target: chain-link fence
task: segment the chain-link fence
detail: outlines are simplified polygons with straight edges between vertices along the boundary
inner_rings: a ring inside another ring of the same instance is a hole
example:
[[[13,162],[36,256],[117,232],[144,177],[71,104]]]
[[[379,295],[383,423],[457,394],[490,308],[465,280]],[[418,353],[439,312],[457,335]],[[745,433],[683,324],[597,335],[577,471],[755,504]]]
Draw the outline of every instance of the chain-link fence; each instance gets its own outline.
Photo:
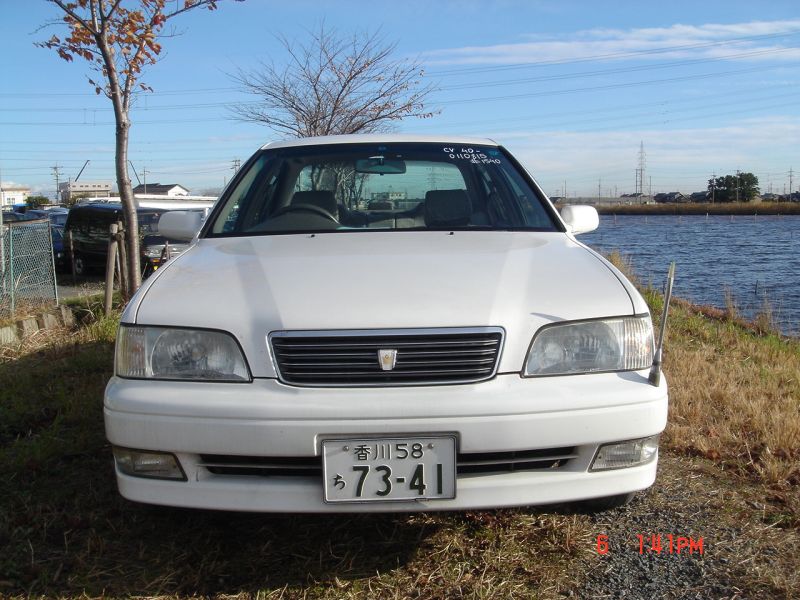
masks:
[[[49,220],[42,221],[24,221],[3,224],[0,228],[0,318],[12,316],[21,308],[33,305],[51,304],[57,302],[57,294],[50,225]]]

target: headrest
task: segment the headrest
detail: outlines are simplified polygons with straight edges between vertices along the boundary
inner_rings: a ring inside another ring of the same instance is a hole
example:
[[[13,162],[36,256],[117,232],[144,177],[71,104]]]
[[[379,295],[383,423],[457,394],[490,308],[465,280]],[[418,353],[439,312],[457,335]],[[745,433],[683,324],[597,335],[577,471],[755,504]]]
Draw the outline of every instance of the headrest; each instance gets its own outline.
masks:
[[[468,225],[472,214],[472,206],[465,190],[455,189],[453,190],[431,190],[426,193],[425,202],[425,224],[429,227],[455,227]]]
[[[367,208],[369,210],[393,210],[393,203],[390,201],[369,201]]]
[[[326,190],[314,190],[312,191],[301,191],[295,192],[291,200],[291,205],[303,204],[316,206],[326,211],[336,217],[338,210],[336,200],[333,192]]]

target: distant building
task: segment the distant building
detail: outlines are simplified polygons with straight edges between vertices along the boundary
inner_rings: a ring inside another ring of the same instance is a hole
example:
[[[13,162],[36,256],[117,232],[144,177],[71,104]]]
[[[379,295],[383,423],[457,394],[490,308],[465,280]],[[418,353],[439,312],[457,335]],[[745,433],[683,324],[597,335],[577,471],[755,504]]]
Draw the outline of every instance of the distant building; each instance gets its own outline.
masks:
[[[407,196],[405,192],[398,192],[392,191],[390,192],[375,192],[371,194],[371,200],[376,201],[386,201],[393,202],[405,200]]]
[[[654,197],[655,202],[660,203],[683,203],[688,202],[688,198],[679,192],[670,192],[668,193],[657,193]]]
[[[145,195],[152,196],[152,195],[173,197],[178,196],[186,196],[190,195],[190,191],[186,188],[178,184],[168,184],[152,183],[150,184],[140,184],[133,188],[134,195]]]
[[[689,196],[689,200],[694,203],[706,203],[709,199],[709,191],[701,191],[693,193]]]
[[[67,181],[59,184],[58,188],[60,201],[63,202],[70,202],[77,198],[106,197],[110,195],[112,186],[111,182],[103,181]]]
[[[31,191],[30,188],[22,186],[0,186],[0,206],[5,207],[9,207],[18,204],[24,204]]]

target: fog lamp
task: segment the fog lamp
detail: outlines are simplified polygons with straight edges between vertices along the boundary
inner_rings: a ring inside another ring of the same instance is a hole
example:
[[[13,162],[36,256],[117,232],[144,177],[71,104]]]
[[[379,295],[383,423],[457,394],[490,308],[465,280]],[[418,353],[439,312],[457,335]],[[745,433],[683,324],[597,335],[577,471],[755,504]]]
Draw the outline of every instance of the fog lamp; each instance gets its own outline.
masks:
[[[657,454],[659,439],[659,434],[649,437],[621,442],[617,442],[600,446],[590,467],[589,471],[598,471],[625,468],[644,464],[652,460]]]
[[[186,481],[187,479],[176,457],[172,453],[135,450],[124,448],[114,447],[113,452],[116,464],[120,472],[126,475],[137,477],[165,479]]]

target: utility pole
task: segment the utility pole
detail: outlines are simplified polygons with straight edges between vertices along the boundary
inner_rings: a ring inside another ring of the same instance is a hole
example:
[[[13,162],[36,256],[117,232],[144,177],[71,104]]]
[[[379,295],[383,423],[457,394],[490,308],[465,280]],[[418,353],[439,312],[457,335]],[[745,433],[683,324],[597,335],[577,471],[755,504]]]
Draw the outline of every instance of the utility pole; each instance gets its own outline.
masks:
[[[789,175],[789,198],[790,202],[792,200],[793,182],[793,170],[794,169],[790,168]]]
[[[566,199],[567,195],[567,182],[565,178],[564,182],[563,193],[564,198]]]
[[[640,144],[640,149],[638,155],[638,167],[636,170],[635,193],[643,196],[644,177],[646,166],[646,155],[644,150],[643,141]]]
[[[711,190],[711,199],[712,205],[715,201],[716,179],[715,173],[712,173]]]
[[[60,194],[59,183],[61,175],[60,171],[61,167],[57,164],[51,167],[53,172],[53,176],[55,180],[56,185],[56,189],[55,198],[58,203],[60,200]]]
[[[142,175],[144,188],[144,194],[147,194],[147,181],[146,177],[148,172],[145,166],[143,169]]]
[[[598,182],[598,205],[601,201],[601,180],[599,177]]]
[[[739,200],[739,196],[740,180],[740,171],[741,170],[737,169],[736,174],[736,201],[738,204]]]
[[[428,175],[429,189],[434,190],[438,190],[437,183],[437,175],[434,167],[431,167]]]
[[[239,169],[241,165],[241,160],[237,158],[232,160],[232,168],[235,174]]]

